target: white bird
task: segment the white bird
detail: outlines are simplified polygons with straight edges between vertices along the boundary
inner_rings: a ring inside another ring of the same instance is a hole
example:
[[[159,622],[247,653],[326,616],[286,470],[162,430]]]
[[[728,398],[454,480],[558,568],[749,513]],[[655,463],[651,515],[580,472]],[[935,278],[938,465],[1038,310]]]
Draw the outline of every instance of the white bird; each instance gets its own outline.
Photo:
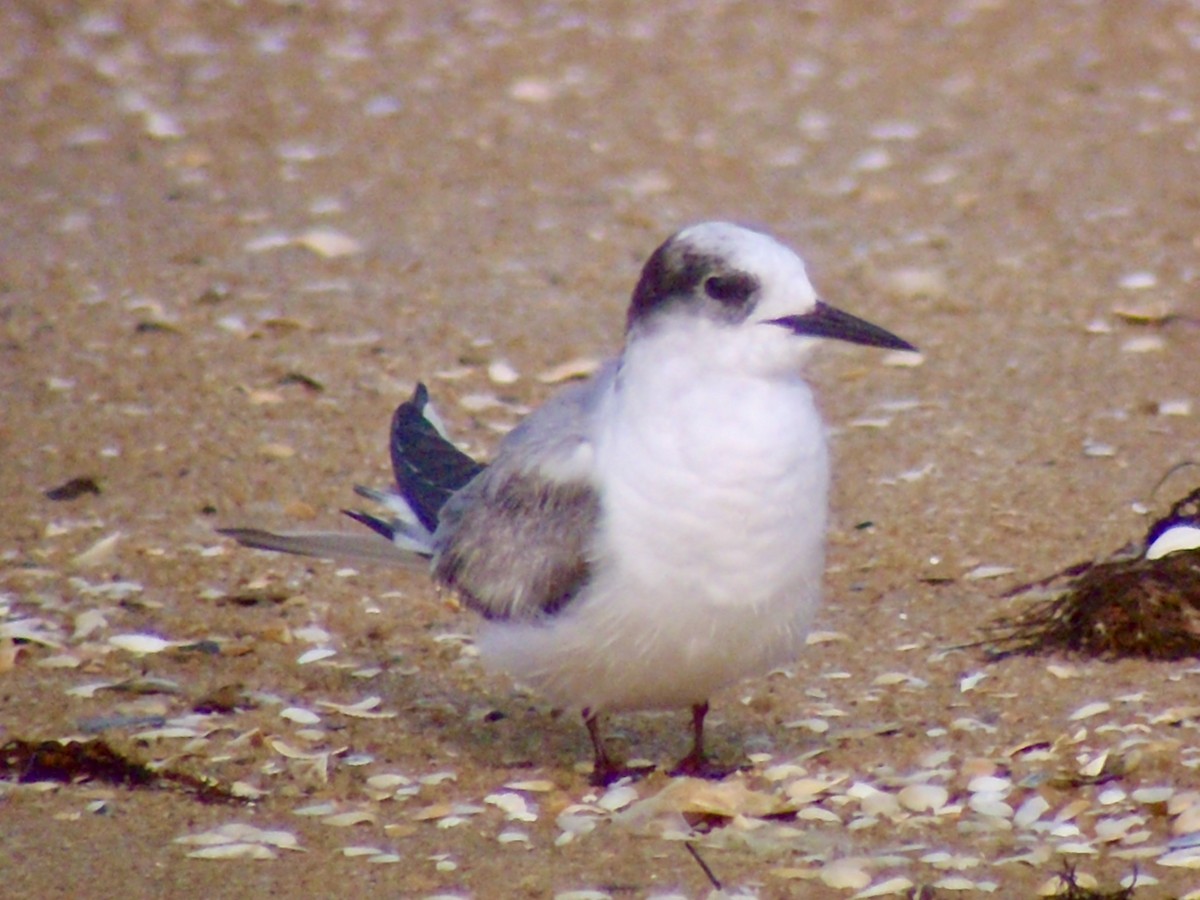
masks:
[[[391,447],[398,492],[358,491],[390,506],[394,519],[349,513],[382,535],[278,534],[242,528],[226,531],[247,546],[313,555],[432,560],[432,578],[484,616],[477,642],[484,662],[535,688],[557,704],[581,710],[595,750],[594,783],[607,783],[628,772],[608,756],[598,726],[601,713],[691,706],[694,745],[672,772],[713,775],[704,751],[704,719],[714,691],[795,660],[820,601],[829,478],[826,432],[801,368],[820,338],[915,351],[904,339],[819,301],[800,257],[765,233],[714,221],[686,228],[665,241],[646,262],[628,308],[625,349],[587,382],[568,387],[530,415],[503,440],[487,468],[456,450],[429,416],[424,385],[394,413]]]

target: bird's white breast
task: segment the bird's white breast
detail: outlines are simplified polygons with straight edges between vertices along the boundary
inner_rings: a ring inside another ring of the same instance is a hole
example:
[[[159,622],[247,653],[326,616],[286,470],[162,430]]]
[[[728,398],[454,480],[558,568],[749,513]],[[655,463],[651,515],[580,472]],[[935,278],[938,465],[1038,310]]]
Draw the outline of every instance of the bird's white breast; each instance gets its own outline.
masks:
[[[600,492],[602,513],[593,553],[592,581],[577,601],[547,624],[487,626],[481,636],[481,648],[494,662],[564,703],[604,710],[670,707],[702,702],[723,686],[794,658],[820,597],[828,482],[826,439],[808,386],[796,375],[763,379],[711,361],[703,352],[674,353],[680,348],[647,340],[627,347],[620,374],[596,412],[593,480]]]
[[[708,611],[729,606],[751,611],[820,571],[828,479],[825,438],[808,386],[798,378],[783,380],[733,377],[704,371],[684,362],[678,366],[658,366],[649,374],[634,373],[619,382],[596,445],[596,477],[602,486],[603,516],[599,549],[614,575],[666,605],[678,602],[687,609]]]

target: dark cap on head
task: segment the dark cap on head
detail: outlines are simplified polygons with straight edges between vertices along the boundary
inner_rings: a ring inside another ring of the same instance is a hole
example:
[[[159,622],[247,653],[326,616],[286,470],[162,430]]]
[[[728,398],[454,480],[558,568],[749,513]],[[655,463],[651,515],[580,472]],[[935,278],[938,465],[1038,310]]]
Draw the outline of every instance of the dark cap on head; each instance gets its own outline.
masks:
[[[743,320],[752,308],[749,301],[760,287],[758,279],[752,274],[730,268],[729,261],[718,255],[698,249],[681,236],[682,232],[671,237],[656,249],[644,266],[629,305],[626,325],[627,331],[637,323],[647,320],[661,311],[686,303],[697,305],[697,311],[705,310],[717,319],[731,323]]]

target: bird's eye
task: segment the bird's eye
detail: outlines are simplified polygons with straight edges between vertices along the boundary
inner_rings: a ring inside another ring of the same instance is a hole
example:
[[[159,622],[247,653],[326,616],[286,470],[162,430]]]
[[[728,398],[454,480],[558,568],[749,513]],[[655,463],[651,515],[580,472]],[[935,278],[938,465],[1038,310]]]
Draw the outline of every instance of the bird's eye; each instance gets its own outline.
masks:
[[[704,290],[709,297],[729,306],[739,306],[745,304],[758,286],[757,280],[751,276],[744,273],[734,273],[730,274],[709,276],[704,282]]]

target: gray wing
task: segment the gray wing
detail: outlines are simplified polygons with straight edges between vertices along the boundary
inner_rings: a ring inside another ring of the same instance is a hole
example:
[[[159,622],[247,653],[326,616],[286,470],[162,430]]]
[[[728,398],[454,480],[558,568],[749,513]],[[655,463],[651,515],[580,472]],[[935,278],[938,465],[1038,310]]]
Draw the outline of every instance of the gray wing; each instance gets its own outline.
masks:
[[[612,385],[616,364],[609,364],[587,383],[568,388],[529,416],[504,440],[490,466],[448,500],[442,509],[434,539],[434,579],[457,592],[466,604],[492,619],[529,619],[555,614],[575,598],[594,565],[593,537],[600,513],[600,503],[593,479],[592,416]]]

